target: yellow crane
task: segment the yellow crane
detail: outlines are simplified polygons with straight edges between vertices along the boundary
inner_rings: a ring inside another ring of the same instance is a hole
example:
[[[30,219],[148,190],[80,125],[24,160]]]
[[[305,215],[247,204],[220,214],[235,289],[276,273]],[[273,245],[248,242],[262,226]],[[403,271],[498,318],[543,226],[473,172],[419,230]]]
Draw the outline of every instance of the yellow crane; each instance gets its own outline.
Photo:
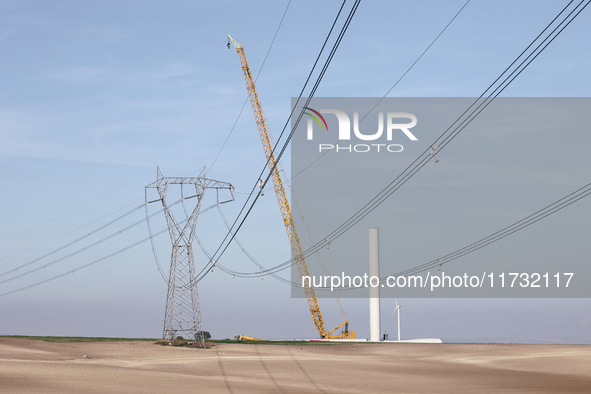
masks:
[[[272,171],[271,176],[275,192],[292,251],[300,277],[310,275],[303,254],[302,249],[294,223],[284,186],[277,167],[270,138],[267,129],[266,122],[261,105],[259,101],[254,82],[247,61],[244,50],[243,45],[228,35],[238,54],[242,68],[247,90],[263,147],[268,163],[269,170]],[[315,293],[314,287],[304,287],[305,293],[310,311],[316,328],[321,338],[326,339],[352,339],[356,337],[356,332],[348,329],[348,320],[330,331],[327,331]],[[344,327],[341,335],[331,335],[341,327]],[[227,47],[230,48],[229,42]]]

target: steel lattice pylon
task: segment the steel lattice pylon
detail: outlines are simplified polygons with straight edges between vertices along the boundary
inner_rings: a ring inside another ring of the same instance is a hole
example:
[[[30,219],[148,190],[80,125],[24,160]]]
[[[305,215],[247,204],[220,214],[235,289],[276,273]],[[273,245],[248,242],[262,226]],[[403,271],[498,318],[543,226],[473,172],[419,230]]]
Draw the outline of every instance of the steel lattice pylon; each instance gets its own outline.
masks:
[[[163,333],[162,338],[171,341],[180,335],[185,339],[198,340],[204,344],[203,331],[196,279],[196,275],[192,244],[202,199],[206,189],[215,189],[218,194],[218,204],[234,200],[234,187],[229,183],[209,179],[205,178],[205,167],[198,177],[164,177],[158,167],[157,172],[157,181],[146,187],[146,203],[161,201],[168,227],[172,243],[171,261],[168,282],[168,288]],[[166,201],[167,192],[170,185],[180,185],[181,199],[198,198],[193,211],[187,217],[184,223],[176,219]],[[219,189],[228,189],[233,199],[219,202]],[[158,192],[160,198],[153,201],[148,201],[148,193],[149,188],[155,188]],[[195,194],[184,198],[183,189],[185,185],[194,187]]]

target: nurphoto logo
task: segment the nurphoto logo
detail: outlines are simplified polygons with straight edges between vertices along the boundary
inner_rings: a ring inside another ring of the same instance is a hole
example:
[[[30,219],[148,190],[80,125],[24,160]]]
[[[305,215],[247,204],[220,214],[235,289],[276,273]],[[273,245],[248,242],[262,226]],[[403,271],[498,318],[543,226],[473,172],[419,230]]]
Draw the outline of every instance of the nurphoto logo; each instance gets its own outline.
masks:
[[[338,121],[338,141],[349,141],[352,139],[351,132],[352,130],[356,139],[364,141],[376,141],[383,138],[384,130],[384,112],[378,112],[378,130],[372,134],[365,134],[360,131],[359,126],[359,112],[353,112],[353,128],[351,128],[351,122],[349,117],[345,112],[335,109],[322,109],[318,111],[308,107],[303,108],[308,111],[304,113],[312,118],[307,121],[307,140],[314,140],[314,120],[321,130],[329,131],[328,125],[325,117],[321,114],[331,114],[335,115]],[[402,132],[406,137],[412,141],[418,140],[415,136],[409,129],[413,128],[417,123],[417,117],[411,113],[401,112],[387,112],[386,117],[386,141],[392,141],[395,134]],[[355,152],[362,153],[374,150],[378,152],[382,151],[393,152],[393,153],[402,152],[403,146],[399,144],[374,143],[370,144],[363,143],[359,144],[329,144],[321,143],[319,146],[319,152],[332,150],[336,152]],[[400,122],[405,119],[411,122]]]

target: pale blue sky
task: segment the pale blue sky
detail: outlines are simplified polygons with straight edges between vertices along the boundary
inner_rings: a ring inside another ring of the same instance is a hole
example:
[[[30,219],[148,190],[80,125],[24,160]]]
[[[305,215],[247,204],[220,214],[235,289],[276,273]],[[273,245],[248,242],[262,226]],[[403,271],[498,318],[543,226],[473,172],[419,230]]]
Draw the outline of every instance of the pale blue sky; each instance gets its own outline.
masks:
[[[0,137],[0,165],[4,182],[1,193],[0,273],[42,256],[106,222],[143,202],[144,186],[154,181],[158,164],[165,175],[184,176],[212,163],[247,97],[236,52],[225,47],[228,33],[244,44],[251,69],[258,72],[288,2],[105,1],[5,1],[0,4]],[[148,243],[84,270],[40,286],[0,298],[0,334],[130,336],[161,336],[166,286],[159,275]],[[568,2],[560,1],[471,1],[450,27],[390,96],[478,96]],[[364,1],[358,11],[316,95],[327,97],[382,96],[457,12],[465,1]],[[591,315],[588,300],[403,300],[406,335],[470,341],[486,338],[500,340],[590,342]],[[205,328],[220,338],[241,334],[271,338],[316,336],[305,301],[290,298],[290,289],[272,279],[240,281],[216,271],[199,285]],[[290,98],[298,94],[341,2],[293,1],[256,86],[272,131],[277,135],[289,115]],[[590,11],[586,9],[502,95],[507,96],[585,97],[589,95],[590,44]],[[249,191],[265,161],[249,104],[209,176],[234,184],[240,194]],[[274,197],[270,192],[259,202],[238,238],[263,265],[272,266],[289,258],[290,251]],[[0,284],[0,294],[78,267],[148,236],[145,224],[141,225],[90,250],[31,275]],[[219,215],[212,209],[200,218],[199,235],[211,250],[225,232]],[[342,302],[360,336],[368,336],[367,299]],[[235,246],[224,257],[228,266],[254,268]],[[333,301],[320,301],[329,326],[340,324],[340,314]],[[143,218],[142,209],[98,234],[105,236]],[[238,193],[238,202],[223,207],[228,218],[233,218],[245,198]],[[473,241],[462,238],[445,250],[433,249],[434,257]],[[574,218],[590,206],[583,202],[570,208]],[[389,317],[393,299],[382,302],[384,318]],[[167,264],[166,241],[162,236],[160,260]],[[81,247],[98,240],[98,236],[75,245]],[[164,221],[153,220],[154,228],[164,228]],[[499,162],[497,171],[511,171]],[[51,262],[51,257],[29,267]],[[289,155],[283,163],[289,169]]]

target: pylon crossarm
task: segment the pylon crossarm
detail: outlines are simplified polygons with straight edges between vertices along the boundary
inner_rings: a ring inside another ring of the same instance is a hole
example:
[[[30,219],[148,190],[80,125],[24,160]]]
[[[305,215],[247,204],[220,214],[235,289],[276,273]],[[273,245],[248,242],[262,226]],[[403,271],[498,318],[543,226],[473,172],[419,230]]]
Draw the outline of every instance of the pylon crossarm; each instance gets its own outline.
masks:
[[[202,189],[234,189],[234,187],[229,183],[210,179],[201,177],[162,177],[156,181],[145,187],[148,188],[160,188],[167,184],[175,184],[200,185]]]

